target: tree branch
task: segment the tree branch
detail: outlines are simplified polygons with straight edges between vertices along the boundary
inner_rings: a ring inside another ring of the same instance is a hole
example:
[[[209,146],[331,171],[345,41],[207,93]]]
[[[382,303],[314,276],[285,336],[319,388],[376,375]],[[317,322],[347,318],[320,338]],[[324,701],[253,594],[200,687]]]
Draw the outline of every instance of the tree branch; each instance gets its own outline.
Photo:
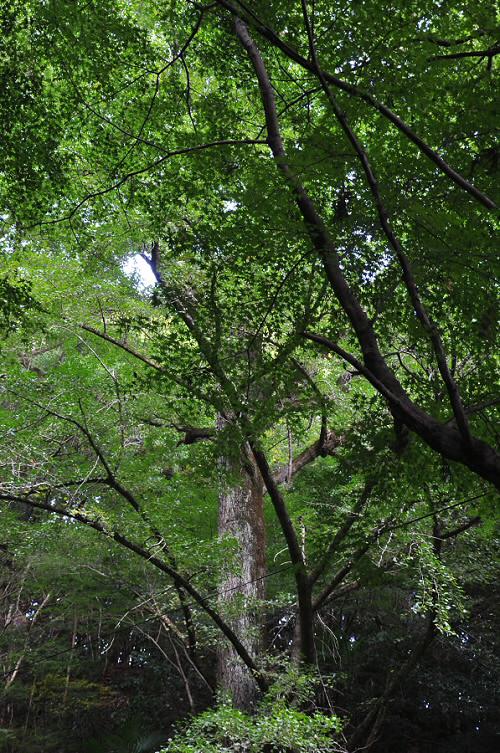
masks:
[[[437,55],[430,58],[431,61],[450,59],[457,59],[471,57],[478,57],[482,58],[486,57],[491,58],[499,54],[500,54],[500,45],[496,45],[484,50],[480,50],[466,51],[441,55]]]
[[[105,195],[117,189],[134,177],[150,172],[160,166],[167,160],[175,156],[185,155],[206,150],[214,147],[225,146],[236,146],[247,145],[264,144],[267,142],[257,139],[223,139],[196,145],[175,149],[165,153],[164,155],[142,167],[131,171],[122,176],[119,180],[106,188],[89,193],[80,200],[71,210],[67,215],[56,219],[39,222],[34,226],[39,226],[57,224],[66,221],[71,220],[81,207],[91,200]]]
[[[325,570],[340,543],[345,539],[354,523],[359,519],[361,512],[365,506],[375,485],[374,482],[367,481],[359,499],[352,509],[348,514],[329,544],[326,551],[317,566],[315,567],[310,576],[310,583],[314,585]]]
[[[495,209],[496,205],[490,198],[476,188],[450,166],[446,162],[438,153],[433,150],[398,116],[380,102],[372,95],[326,71],[322,71],[325,78],[331,84],[355,97],[359,98],[378,111],[419,148],[421,152],[455,183],[488,209]],[[265,24],[240,0],[238,8],[227,0],[218,0],[219,4],[224,7],[235,17],[242,18],[253,25],[258,33],[283,52],[289,58],[308,71],[316,73],[315,67],[312,61],[306,59]]]
[[[208,603],[206,598],[192,585],[191,581],[165,562],[154,555],[119,532],[107,529],[99,520],[89,518],[80,512],[66,510],[51,504],[33,500],[27,497],[20,497],[16,495],[0,493],[0,501],[11,501],[20,502],[56,515],[73,520],[93,529],[149,562],[155,567],[170,577],[177,584],[185,590],[217,626],[229,641],[240,658],[253,674],[260,688],[265,691],[267,685],[259,671],[255,662],[237,636],[217,612]]]
[[[188,425],[169,424],[169,426],[185,436],[176,444],[180,445],[183,444],[188,445],[205,440],[212,440],[216,435],[216,429],[209,427],[195,427]]]
[[[395,252],[403,272],[403,279],[416,315],[431,341],[436,357],[439,371],[447,389],[458,427],[467,443],[472,442],[468,423],[457,385],[450,371],[439,331],[435,323],[431,320],[421,299],[416,282],[413,275],[410,262],[400,243],[399,239],[393,229],[387,209],[383,201],[377,180],[366,151],[349,124],[346,115],[339,106],[322,72],[319,63],[307,10],[307,0],[301,0],[305,25],[309,44],[310,56],[324,91],[337,119],[358,157],[363,169],[373,197],[383,231]]]
[[[268,140],[277,168],[281,171],[294,194],[297,206],[302,216],[311,241],[323,263],[326,276],[339,302],[350,321],[362,350],[367,374],[372,382],[387,399],[396,419],[403,422],[426,441],[428,445],[448,458],[463,463],[500,488],[500,456],[491,446],[476,438],[467,443],[456,427],[443,425],[412,402],[381,353],[373,325],[344,276],[336,248],[324,223],[308,193],[289,165],[280,132],[272,86],[258,49],[252,39],[244,22],[237,16],[235,20],[236,33],[252,64],[258,81],[267,126]]]
[[[93,334],[110,343],[120,348],[152,368],[159,371],[164,371],[164,368],[153,360],[137,351],[133,348],[117,339],[103,332],[102,332],[91,326],[83,323],[79,325],[81,329]]]
[[[275,484],[280,485],[291,479],[307,465],[313,462],[319,457],[334,454],[335,450],[343,443],[345,437],[336,435],[334,432],[327,432],[326,436],[318,440],[309,446],[298,455],[292,462],[291,467],[287,464],[277,469],[272,475]]]
[[[309,585],[307,572],[302,549],[299,542],[284,500],[275,482],[265,455],[251,440],[249,444],[254,458],[272,502],[286,542],[294,570],[297,591],[300,632],[300,650],[303,661],[310,663],[314,662],[315,652],[313,626],[313,613],[311,599],[311,589]]]

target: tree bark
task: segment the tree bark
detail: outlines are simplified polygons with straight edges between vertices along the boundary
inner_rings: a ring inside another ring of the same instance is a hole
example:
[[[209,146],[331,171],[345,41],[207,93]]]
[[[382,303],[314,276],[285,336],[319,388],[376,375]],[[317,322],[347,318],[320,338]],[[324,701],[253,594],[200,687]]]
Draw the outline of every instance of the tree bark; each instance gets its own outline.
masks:
[[[255,657],[259,655],[263,637],[260,605],[265,596],[266,561],[265,556],[265,530],[263,510],[263,485],[258,472],[246,448],[242,448],[240,457],[227,454],[220,458],[221,484],[219,499],[219,537],[231,537],[236,543],[236,556],[223,571],[220,589],[220,610],[249,653]],[[218,649],[218,686],[231,696],[234,705],[243,710],[251,710],[257,700],[259,689],[251,672],[238,656],[229,642],[223,642]],[[216,427],[220,431],[226,427],[226,420],[219,416]]]

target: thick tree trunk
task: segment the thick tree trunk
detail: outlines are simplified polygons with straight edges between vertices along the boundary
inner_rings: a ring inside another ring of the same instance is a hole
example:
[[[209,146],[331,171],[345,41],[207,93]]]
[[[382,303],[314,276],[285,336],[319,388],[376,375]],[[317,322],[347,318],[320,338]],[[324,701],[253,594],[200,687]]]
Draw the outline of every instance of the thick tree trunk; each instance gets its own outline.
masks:
[[[262,642],[261,603],[265,596],[265,530],[263,512],[263,486],[258,472],[246,451],[243,451],[240,458],[223,457],[220,462],[221,474],[221,488],[219,500],[219,537],[232,537],[236,543],[236,556],[223,573],[220,589],[220,610],[251,655],[255,657],[259,655]],[[229,693],[235,706],[248,711],[254,706],[258,693],[258,687],[248,668],[242,662],[230,644],[225,641],[218,650],[218,686]],[[218,430],[224,428],[224,419],[218,418]]]

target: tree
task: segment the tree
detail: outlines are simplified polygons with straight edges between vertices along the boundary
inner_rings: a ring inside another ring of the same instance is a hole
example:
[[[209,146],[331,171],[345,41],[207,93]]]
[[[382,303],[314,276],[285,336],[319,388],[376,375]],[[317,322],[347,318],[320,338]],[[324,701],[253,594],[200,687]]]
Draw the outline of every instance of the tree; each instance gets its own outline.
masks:
[[[334,19],[328,4],[218,2],[202,8],[188,2],[166,8],[153,2],[110,4],[101,0],[79,8],[57,1],[43,5],[21,2],[5,11],[4,110],[7,160],[2,180],[6,269],[24,268],[37,309],[10,295],[26,334],[12,336],[5,393],[6,431],[17,439],[4,447],[7,473],[0,499],[81,523],[151,564],[174,581],[190,661],[200,669],[195,608],[200,608],[229,642],[219,649],[219,679],[241,707],[250,708],[271,682],[259,657],[265,636],[266,533],[269,552],[286,549],[296,616],[291,639],[293,656],[307,666],[316,663],[320,611],[339,596],[363,585],[354,575],[378,542],[397,540],[395,560],[406,552],[405,526],[433,520],[435,540],[457,529],[460,535],[481,521],[500,475],[493,420],[495,282],[487,272],[495,223],[495,149],[494,122],[495,26],[486,3],[445,13],[434,3],[345,4]],[[215,579],[207,578],[207,548],[186,558],[185,532],[172,530],[177,500],[196,497],[201,484],[219,499],[220,558]],[[438,551],[420,553],[438,574],[425,608],[430,620],[407,665],[412,666],[446,620],[433,603],[446,579]],[[372,746],[400,674],[388,680],[380,702],[354,733]],[[311,485],[342,508],[323,517],[315,512],[315,494],[295,495],[295,477],[315,460]],[[155,290],[137,290],[121,269],[130,257],[149,267]],[[13,453],[32,455],[36,446],[37,463],[13,463]],[[391,559],[380,558],[376,569],[392,569]],[[174,461],[158,457],[167,448]]]

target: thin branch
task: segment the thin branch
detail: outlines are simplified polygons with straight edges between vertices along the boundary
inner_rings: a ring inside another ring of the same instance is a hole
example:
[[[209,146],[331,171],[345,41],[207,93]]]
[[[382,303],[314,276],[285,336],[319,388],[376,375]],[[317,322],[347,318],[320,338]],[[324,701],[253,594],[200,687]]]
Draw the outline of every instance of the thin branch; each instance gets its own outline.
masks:
[[[109,335],[105,332],[101,332],[92,326],[84,324],[79,324],[80,328],[99,337],[104,340],[120,348],[145,364],[168,377],[176,384],[196,395],[201,401],[212,404],[212,400],[208,399],[207,396],[198,390],[190,383],[185,382],[177,377],[177,375],[169,369],[141,353],[125,343]]]
[[[97,336],[104,340],[105,340],[120,348],[149,366],[159,371],[164,371],[163,367],[151,359],[145,356],[129,346],[104,332],[101,332],[92,326],[84,324],[80,324],[80,328]]]
[[[37,223],[35,226],[57,224],[71,219],[78,211],[81,207],[91,200],[105,195],[117,189],[132,178],[149,172],[157,168],[167,160],[175,156],[189,154],[221,146],[236,146],[247,145],[264,144],[267,142],[257,139],[223,139],[192,146],[181,148],[169,151],[159,158],[138,169],[128,172],[113,184],[103,189],[86,194],[71,210],[68,214],[62,217]]]
[[[229,641],[240,658],[253,674],[261,690],[266,690],[266,684],[255,663],[245,647],[230,627],[217,612],[207,602],[207,598],[202,596],[187,577],[182,575],[168,564],[117,531],[108,529],[99,520],[90,518],[80,512],[66,510],[57,506],[17,495],[0,493],[0,500],[20,502],[35,508],[73,520],[95,530],[104,536],[116,542],[148,562],[167,575],[176,583],[183,588],[213,621]]]
[[[311,585],[315,583],[323,573],[331,560],[340,543],[345,539],[355,522],[359,519],[361,512],[366,505],[373,489],[375,485],[374,482],[368,481],[365,486],[357,502],[351,511],[346,516],[344,521],[335,534],[329,544],[323,556],[318,564],[311,573],[310,578]]]
[[[366,539],[343,566],[334,575],[328,584],[318,596],[313,600],[313,610],[316,611],[324,606],[325,603],[330,600],[331,596],[337,587],[352,570],[356,564],[369,549],[372,544],[385,534],[400,529],[429,518],[434,517],[438,514],[475,501],[487,495],[487,491],[469,498],[463,499],[440,508],[430,513],[421,515],[400,523],[392,524],[390,521],[382,524]],[[456,535],[463,531],[459,530],[456,534],[452,531],[452,535]],[[444,538],[450,538],[452,537],[445,535]],[[470,525],[478,524],[474,522]],[[439,539],[443,539],[442,534]],[[467,530],[464,526],[463,530]]]
[[[294,366],[305,379],[310,386],[316,397],[321,411],[321,431],[319,440],[319,444],[323,445],[327,438],[328,431],[327,424],[327,406],[325,397],[305,367],[296,359],[292,356],[291,360]]]

